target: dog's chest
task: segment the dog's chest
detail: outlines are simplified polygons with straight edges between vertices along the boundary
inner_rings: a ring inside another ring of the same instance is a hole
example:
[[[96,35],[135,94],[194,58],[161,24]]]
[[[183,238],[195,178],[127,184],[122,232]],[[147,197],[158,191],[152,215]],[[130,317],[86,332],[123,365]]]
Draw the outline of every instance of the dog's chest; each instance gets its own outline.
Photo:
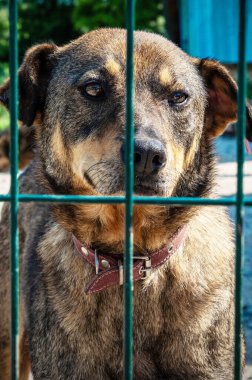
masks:
[[[49,231],[39,244],[38,249],[38,254],[42,261],[43,275],[44,279],[48,285],[47,290],[53,307],[58,314],[63,327],[68,326],[69,330],[76,331],[80,334],[82,330],[91,334],[94,331],[102,332],[102,336],[107,336],[109,340],[117,340],[122,338],[123,322],[123,287],[118,285],[108,289],[102,290],[96,293],[87,295],[84,289],[95,276],[95,270],[89,263],[84,260],[76,250],[69,236],[66,237],[64,232],[56,226]],[[134,323],[139,334],[144,337],[157,335],[162,328],[162,317],[161,319],[163,305],[160,301],[162,288],[164,287],[164,281],[160,280],[158,289],[151,286],[146,286],[143,280],[139,280],[134,286]],[[73,324],[63,322],[72,318]]]
[[[37,253],[41,261],[41,273],[43,277],[43,282],[40,286],[46,286],[46,292],[50,306],[47,312],[47,317],[54,326],[52,330],[59,331],[56,343],[52,342],[53,336],[47,336],[53,346],[60,343],[60,349],[66,352],[67,358],[72,357],[74,362],[78,361],[79,370],[84,373],[88,362],[90,374],[100,367],[100,371],[109,371],[116,379],[121,377],[116,375],[121,372],[123,368],[123,286],[118,286],[92,294],[86,295],[84,290],[87,285],[95,276],[94,268],[82,258],[76,250],[70,236],[57,225],[53,225],[39,243]],[[159,369],[166,372],[176,367],[178,371],[183,359],[183,351],[191,352],[191,347],[198,342],[198,334],[194,326],[200,326],[201,332],[206,331],[211,327],[217,308],[225,308],[225,304],[229,299],[229,294],[225,295],[226,301],[218,295],[221,289],[210,293],[208,275],[213,270],[200,266],[197,257],[181,261],[180,255],[178,251],[167,267],[156,272],[149,283],[141,280],[134,284],[133,327],[134,357],[137,364],[136,372],[139,379],[150,378],[159,378]],[[183,257],[187,257],[187,250],[191,247],[187,245],[183,249]],[[198,360],[203,355],[200,351],[198,359],[193,353],[191,360]],[[222,277],[218,275],[218,281],[222,281]],[[221,304],[215,302],[221,298]],[[103,372],[100,378],[106,378]],[[53,322],[51,316],[55,316]],[[145,376],[147,372],[151,375]]]

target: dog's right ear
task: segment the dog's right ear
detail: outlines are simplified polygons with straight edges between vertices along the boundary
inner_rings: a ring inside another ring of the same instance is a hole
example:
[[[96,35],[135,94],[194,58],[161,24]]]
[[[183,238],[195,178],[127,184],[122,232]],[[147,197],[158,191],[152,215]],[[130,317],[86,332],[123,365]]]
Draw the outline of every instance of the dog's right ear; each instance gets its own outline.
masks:
[[[237,121],[237,94],[238,88],[236,83],[226,68],[218,62],[210,59],[199,59],[193,58],[192,60],[198,69],[204,81],[208,96],[206,115],[206,119],[205,123],[208,134],[211,138],[216,137],[222,134],[228,125],[228,123]],[[247,101],[246,108],[246,136],[249,141],[252,141],[252,109]]]
[[[29,126],[39,124],[41,123],[46,96],[47,88],[50,79],[51,71],[55,63],[55,53],[57,49],[56,45],[50,44],[41,44],[30,48],[26,54],[23,62],[18,71],[19,85],[19,119],[24,125]],[[4,85],[0,89],[0,102],[9,110],[9,101],[10,93],[9,89],[10,85],[10,80],[7,80]]]

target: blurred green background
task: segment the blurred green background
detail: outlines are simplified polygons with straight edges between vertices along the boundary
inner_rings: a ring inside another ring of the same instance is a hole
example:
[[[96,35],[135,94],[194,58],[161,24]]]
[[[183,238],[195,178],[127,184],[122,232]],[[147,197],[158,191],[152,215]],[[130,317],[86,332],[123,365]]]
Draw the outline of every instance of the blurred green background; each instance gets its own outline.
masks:
[[[9,115],[7,111],[2,107],[0,105],[0,131],[9,127]],[[4,62],[0,62],[0,86],[8,76],[8,63]]]
[[[52,40],[57,44],[63,44],[94,28],[107,26],[114,27],[125,27],[125,0],[23,0],[19,0],[19,22],[18,26],[19,36],[19,51],[21,59],[28,47],[36,43]],[[136,3],[136,28],[166,34],[165,26],[164,6],[167,1],[159,0],[138,0]],[[0,60],[8,60],[8,0],[0,0]]]

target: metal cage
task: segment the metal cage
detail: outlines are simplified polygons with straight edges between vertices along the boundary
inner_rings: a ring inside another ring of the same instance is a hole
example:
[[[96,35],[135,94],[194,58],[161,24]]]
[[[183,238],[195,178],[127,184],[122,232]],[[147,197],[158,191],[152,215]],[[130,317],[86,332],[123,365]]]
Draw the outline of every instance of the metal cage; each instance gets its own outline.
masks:
[[[124,380],[132,380],[132,292],[133,288],[132,273],[133,237],[132,217],[134,204],[166,204],[190,206],[195,205],[236,205],[236,265],[235,274],[236,278],[235,297],[235,355],[234,380],[241,379],[241,337],[242,315],[242,278],[244,245],[243,226],[243,218],[244,206],[252,206],[252,198],[244,197],[243,186],[244,147],[245,129],[246,66],[246,14],[247,0],[240,0],[239,29],[239,80],[238,106],[237,165],[238,169],[237,176],[237,193],[235,197],[215,199],[197,198],[164,198],[133,195],[133,164],[134,110],[134,49],[135,0],[127,0],[127,37],[126,122],[126,191],[125,196],[115,197],[78,196],[25,194],[18,194],[18,128],[17,124],[18,114],[18,34],[17,30],[18,12],[18,0],[9,0],[10,36],[10,103],[11,125],[11,190],[9,195],[0,195],[0,201],[10,202],[11,208],[11,333],[12,353],[11,357],[12,373],[12,379],[17,380],[19,376],[19,320],[18,316],[19,294],[18,232],[18,208],[19,202],[53,202],[76,203],[80,202],[87,203],[124,203],[126,211],[125,236],[125,273],[124,296]]]

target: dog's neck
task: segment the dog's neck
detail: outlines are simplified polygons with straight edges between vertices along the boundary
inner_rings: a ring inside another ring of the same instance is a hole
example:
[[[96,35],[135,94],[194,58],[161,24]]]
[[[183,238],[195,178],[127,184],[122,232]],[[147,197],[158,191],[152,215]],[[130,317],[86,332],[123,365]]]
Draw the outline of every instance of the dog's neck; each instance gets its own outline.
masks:
[[[125,225],[124,220],[124,205],[96,205],[78,204],[69,206],[64,204],[54,206],[54,212],[59,223],[68,231],[72,233],[85,245],[97,249],[102,253],[118,254],[123,252],[124,248]],[[189,208],[179,208],[177,210],[162,206],[140,206],[134,206],[133,220],[134,238],[134,252],[138,254],[157,250],[164,246],[167,242],[179,228],[187,223],[195,209]]]

